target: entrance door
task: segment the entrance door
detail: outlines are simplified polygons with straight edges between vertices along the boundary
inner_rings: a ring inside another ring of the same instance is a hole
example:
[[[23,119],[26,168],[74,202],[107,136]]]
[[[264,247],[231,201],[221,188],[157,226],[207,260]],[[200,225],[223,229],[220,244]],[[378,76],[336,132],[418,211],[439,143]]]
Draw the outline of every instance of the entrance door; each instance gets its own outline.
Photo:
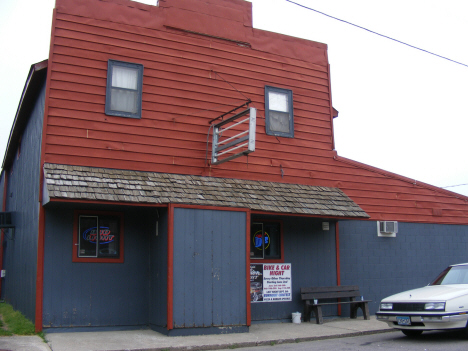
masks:
[[[226,211],[177,208],[174,211],[174,234],[173,305],[173,312],[174,328],[179,328],[246,325],[246,213]]]

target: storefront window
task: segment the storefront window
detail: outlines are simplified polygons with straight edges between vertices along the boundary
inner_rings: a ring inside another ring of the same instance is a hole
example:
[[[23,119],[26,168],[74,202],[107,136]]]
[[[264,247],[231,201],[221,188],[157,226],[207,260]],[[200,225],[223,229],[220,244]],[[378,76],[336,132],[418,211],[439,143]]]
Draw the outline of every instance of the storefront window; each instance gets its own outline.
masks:
[[[280,222],[258,222],[254,221],[251,226],[250,259],[263,259],[267,260],[272,259],[281,259],[281,226]]]
[[[123,255],[122,214],[96,213],[76,213],[75,220],[75,244],[74,261],[85,262],[114,262],[117,260],[123,263]]]

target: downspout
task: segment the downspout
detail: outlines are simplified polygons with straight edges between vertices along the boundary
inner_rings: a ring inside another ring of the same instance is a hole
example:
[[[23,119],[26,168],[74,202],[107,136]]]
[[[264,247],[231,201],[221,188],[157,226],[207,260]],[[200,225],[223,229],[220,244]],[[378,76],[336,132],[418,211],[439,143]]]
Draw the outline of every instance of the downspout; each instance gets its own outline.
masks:
[[[250,287],[250,241],[251,219],[251,211],[249,208],[246,212],[246,291],[246,297],[247,301],[246,308],[247,306],[246,315],[246,322],[247,326],[251,326],[251,310]]]
[[[174,236],[173,238],[174,230],[174,205],[170,203],[168,206],[168,245],[167,268],[167,330],[169,331],[173,329],[173,279],[174,241]]]
[[[336,270],[337,282],[337,286],[341,286],[340,269],[340,261],[339,242],[339,222],[337,221],[335,225],[335,234],[336,254]],[[338,315],[341,316],[341,304],[338,304]]]

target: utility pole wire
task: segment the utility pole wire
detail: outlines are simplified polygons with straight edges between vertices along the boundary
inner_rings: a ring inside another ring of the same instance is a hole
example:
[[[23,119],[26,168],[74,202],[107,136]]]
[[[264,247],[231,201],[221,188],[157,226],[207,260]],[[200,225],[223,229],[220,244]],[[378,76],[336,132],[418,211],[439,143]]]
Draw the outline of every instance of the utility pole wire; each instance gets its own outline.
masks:
[[[298,6],[318,13],[328,17],[342,22],[353,26],[366,31],[396,42],[418,50],[435,56],[452,62],[463,66],[468,67],[468,65],[437,54],[426,50],[401,41],[385,35],[376,32],[355,24],[338,18],[327,14],[290,0],[284,0],[290,3],[294,4]]]
[[[460,186],[464,186],[468,185],[468,183],[464,184],[462,184],[447,186],[441,188],[457,187]]]

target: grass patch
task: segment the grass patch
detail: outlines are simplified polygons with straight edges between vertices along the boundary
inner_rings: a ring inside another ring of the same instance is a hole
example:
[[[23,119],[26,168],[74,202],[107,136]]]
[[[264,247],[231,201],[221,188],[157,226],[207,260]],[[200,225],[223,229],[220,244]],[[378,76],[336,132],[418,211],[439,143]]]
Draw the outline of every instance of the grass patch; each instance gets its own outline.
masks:
[[[14,310],[12,306],[6,303],[0,303],[0,314],[2,317],[3,322],[0,331],[0,336],[19,335],[35,335],[35,327],[33,323],[29,320],[20,312]]]
[[[11,332],[5,329],[5,326],[2,320],[0,320],[0,336],[11,336],[12,334]]]

